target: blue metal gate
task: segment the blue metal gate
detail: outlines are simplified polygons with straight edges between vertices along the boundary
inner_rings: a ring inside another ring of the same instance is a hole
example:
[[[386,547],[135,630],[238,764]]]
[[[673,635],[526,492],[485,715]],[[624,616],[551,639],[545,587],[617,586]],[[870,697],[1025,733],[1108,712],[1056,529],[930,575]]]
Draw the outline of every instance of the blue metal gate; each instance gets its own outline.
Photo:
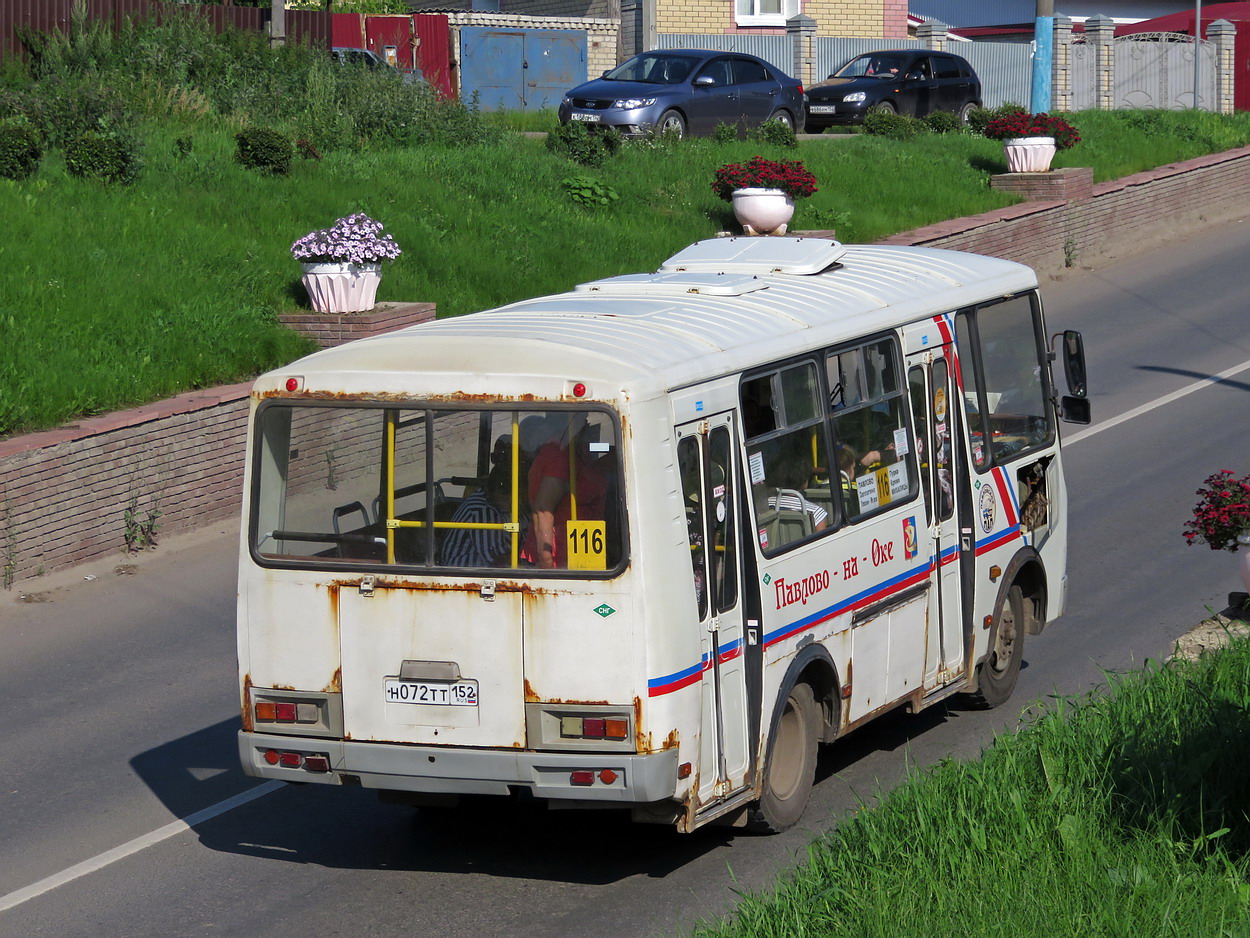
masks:
[[[538,30],[485,27],[463,27],[460,32],[461,58],[461,99],[468,104],[476,93],[478,106],[485,110],[556,110],[565,91],[587,80],[587,36],[585,30]]]

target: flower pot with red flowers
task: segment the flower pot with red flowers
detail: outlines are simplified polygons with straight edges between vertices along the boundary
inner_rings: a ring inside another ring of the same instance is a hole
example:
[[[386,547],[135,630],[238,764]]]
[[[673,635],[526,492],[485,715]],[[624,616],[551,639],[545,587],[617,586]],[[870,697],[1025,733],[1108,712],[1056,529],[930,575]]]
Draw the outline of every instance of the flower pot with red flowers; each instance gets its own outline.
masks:
[[[391,235],[382,233],[384,226],[363,213],[356,213],[337,220],[330,228],[313,231],[296,241],[291,248],[293,257],[302,262],[303,282],[314,310],[319,313],[345,313],[370,311],[375,305],[376,293],[381,277],[381,261],[397,258],[401,251]]]
[[[1185,524],[1184,536],[1190,545],[1201,541],[1214,550],[1227,550],[1236,554],[1241,547],[1240,570],[1248,594],[1250,591],[1250,473],[1239,479],[1232,470],[1223,470],[1208,477],[1196,493],[1200,498],[1193,511],[1193,518]]]
[[[746,164],[727,164],[716,170],[712,188],[720,198],[731,203],[736,218],[747,235],[784,235],[793,215],[795,198],[809,197],[817,191],[815,176],[798,161],[773,161],[756,155]]]
[[[1048,171],[1055,153],[1070,148],[1081,140],[1074,127],[1061,117],[1045,113],[1031,114],[1020,111],[1008,113],[990,120],[985,126],[984,134],[987,138],[1002,140],[1009,173]]]

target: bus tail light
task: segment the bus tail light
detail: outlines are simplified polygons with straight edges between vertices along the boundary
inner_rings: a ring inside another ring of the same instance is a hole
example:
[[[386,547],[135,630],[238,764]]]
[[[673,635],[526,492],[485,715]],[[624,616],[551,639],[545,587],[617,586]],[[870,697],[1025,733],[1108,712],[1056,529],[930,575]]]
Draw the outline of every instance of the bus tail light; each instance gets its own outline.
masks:
[[[263,700],[256,703],[254,707],[254,711],[256,722],[299,723],[316,723],[320,717],[319,709],[316,703],[286,702]]]
[[[296,751],[285,751],[273,749],[263,751],[262,758],[267,764],[284,768],[297,769],[302,768],[310,772],[324,773],[330,771],[330,762],[328,754],[304,753]]]
[[[563,716],[560,720],[560,736],[566,738],[589,739],[604,739],[617,741],[629,739],[629,720],[624,718]]]
[[[570,773],[570,784],[580,786],[588,786],[593,784],[595,776],[593,771],[585,770],[575,770]]]

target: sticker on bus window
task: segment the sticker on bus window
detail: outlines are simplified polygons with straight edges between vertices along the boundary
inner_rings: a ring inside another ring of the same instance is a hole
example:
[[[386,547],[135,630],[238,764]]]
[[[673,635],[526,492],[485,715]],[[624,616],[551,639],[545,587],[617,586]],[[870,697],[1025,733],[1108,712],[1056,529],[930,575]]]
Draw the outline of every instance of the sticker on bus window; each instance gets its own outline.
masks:
[[[764,457],[762,452],[757,452],[749,455],[748,461],[749,465],[750,478],[752,485],[760,485],[764,483],[765,479]]]
[[[906,428],[899,428],[894,431],[893,445],[895,453],[897,457],[901,457],[909,453],[909,441]]]
[[[567,548],[568,569],[589,570],[606,570],[606,525],[604,521],[578,521],[570,520],[567,524],[566,544]]]

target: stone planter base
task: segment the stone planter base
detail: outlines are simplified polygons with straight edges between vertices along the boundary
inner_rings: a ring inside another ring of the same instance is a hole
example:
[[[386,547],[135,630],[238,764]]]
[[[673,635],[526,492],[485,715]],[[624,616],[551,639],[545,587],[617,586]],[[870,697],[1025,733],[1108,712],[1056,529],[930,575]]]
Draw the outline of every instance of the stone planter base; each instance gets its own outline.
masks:
[[[1091,198],[1093,188],[1093,170],[1087,167],[1070,167],[1045,172],[1011,173],[990,176],[991,189],[1017,194],[1031,201],[1065,201]]]
[[[318,313],[311,310],[280,314],[279,319],[287,326],[311,337],[323,347],[333,347],[358,339],[369,337],[435,319],[436,303],[380,303],[367,312],[347,313]]]

